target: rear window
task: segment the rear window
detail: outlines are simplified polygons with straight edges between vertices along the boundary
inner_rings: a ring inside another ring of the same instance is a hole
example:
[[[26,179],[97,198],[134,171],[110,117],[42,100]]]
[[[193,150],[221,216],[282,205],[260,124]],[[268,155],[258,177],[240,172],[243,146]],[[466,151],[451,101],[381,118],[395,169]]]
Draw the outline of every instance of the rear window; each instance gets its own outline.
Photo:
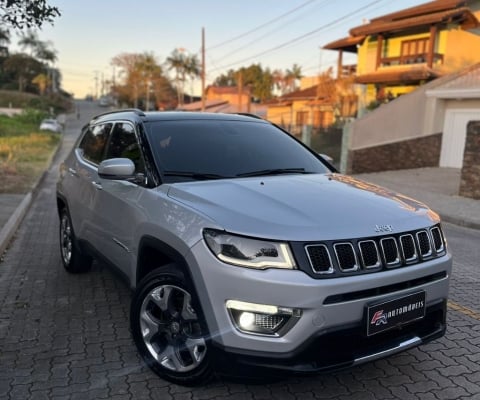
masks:
[[[330,171],[315,156],[287,134],[272,125],[261,122],[252,121],[214,120],[182,120],[180,121],[159,121],[149,125],[148,133],[155,158],[160,167],[164,171],[179,171],[218,175],[226,177],[234,177],[238,175],[261,170],[298,168],[310,173],[325,173]]]

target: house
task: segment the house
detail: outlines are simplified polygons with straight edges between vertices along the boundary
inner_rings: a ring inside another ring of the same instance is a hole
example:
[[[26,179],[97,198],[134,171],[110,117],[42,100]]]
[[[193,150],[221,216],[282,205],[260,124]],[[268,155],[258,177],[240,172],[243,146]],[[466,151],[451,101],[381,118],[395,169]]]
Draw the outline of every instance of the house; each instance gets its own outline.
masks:
[[[270,101],[268,102],[267,119],[276,124],[287,128],[293,133],[298,134],[304,125],[309,125],[315,128],[326,128],[332,125],[340,117],[348,118],[354,116],[356,112],[357,96],[353,93],[345,92],[342,87],[339,80],[334,79],[327,75],[312,78],[310,77],[302,79],[309,83],[316,82],[315,85],[297,90]],[[305,87],[302,83],[301,87]]]
[[[241,90],[236,86],[217,86],[211,85],[206,88],[206,92],[205,105],[201,100],[180,106],[176,109],[183,111],[202,111],[204,107],[204,112],[223,113],[251,113],[264,118],[266,117],[266,106],[254,103],[251,102],[251,96],[249,88],[244,88]]]
[[[356,76],[355,82],[364,85],[362,96],[363,105],[387,98],[391,99],[410,92],[425,83],[480,61],[480,0],[436,0],[430,2],[379,17],[350,30],[349,36],[327,44],[322,48],[338,51],[338,74],[344,69],[343,60],[344,52],[357,54]]]
[[[449,74],[425,84],[413,91],[378,108],[352,123],[347,131],[348,138],[343,141],[348,144],[348,151],[342,152],[347,156],[342,158],[341,169],[348,173],[376,172],[385,170],[427,167],[439,167],[464,168],[467,130],[470,121],[480,121],[480,62],[459,71]]]

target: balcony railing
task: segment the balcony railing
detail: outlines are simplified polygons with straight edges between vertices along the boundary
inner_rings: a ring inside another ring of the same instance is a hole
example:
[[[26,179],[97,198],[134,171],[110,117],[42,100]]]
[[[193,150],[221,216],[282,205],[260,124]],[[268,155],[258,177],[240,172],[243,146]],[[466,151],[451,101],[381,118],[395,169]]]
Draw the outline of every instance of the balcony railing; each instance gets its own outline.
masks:
[[[394,66],[403,65],[418,64],[422,64],[427,63],[428,57],[428,53],[420,53],[422,54],[409,55],[405,55],[394,57],[385,57],[380,60],[380,66]],[[434,53],[432,61],[433,64],[443,64],[444,54]]]

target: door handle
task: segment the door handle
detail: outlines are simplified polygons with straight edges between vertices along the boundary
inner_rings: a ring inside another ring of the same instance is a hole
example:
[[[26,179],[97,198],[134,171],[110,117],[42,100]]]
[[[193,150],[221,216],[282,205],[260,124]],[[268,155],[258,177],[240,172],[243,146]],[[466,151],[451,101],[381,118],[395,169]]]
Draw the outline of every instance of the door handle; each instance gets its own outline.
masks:
[[[102,190],[103,189],[102,184],[98,182],[92,181],[92,185],[98,190]]]
[[[74,176],[78,176],[78,174],[76,170],[72,168],[69,168],[68,170],[70,174]]]

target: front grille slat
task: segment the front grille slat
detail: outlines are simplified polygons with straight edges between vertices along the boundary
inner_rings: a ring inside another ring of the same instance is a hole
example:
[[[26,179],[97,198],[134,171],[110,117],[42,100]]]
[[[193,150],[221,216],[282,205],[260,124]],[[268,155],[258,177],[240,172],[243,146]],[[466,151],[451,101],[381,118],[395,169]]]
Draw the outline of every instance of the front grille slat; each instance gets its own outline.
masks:
[[[356,256],[355,251],[351,243],[347,243],[338,243],[334,244],[335,253],[339,267],[342,272],[348,272],[355,271],[359,268]]]
[[[398,266],[400,262],[400,257],[396,241],[392,236],[387,238],[382,238],[380,241],[385,262],[388,267]]]
[[[418,258],[418,257],[413,236],[411,234],[408,234],[400,236],[400,241],[403,257],[405,261],[405,262],[410,263],[415,262]]]
[[[323,245],[311,245],[307,246],[306,245],[307,255],[314,273],[319,274],[329,274],[334,273],[333,266],[327,246]]]
[[[349,276],[353,273],[355,274],[376,272],[386,269],[395,268],[419,263],[446,254],[446,242],[439,224],[430,228],[414,231],[369,238],[361,240],[356,239],[339,241],[330,241],[303,245],[312,271],[315,278],[323,278],[343,276]]]
[[[418,244],[420,250],[420,254],[424,260],[425,259],[430,258],[432,255],[432,249],[428,233],[425,229],[416,233]]]
[[[444,241],[442,233],[439,227],[434,227],[429,231],[431,232],[432,240],[434,247],[435,251],[438,253],[443,253],[445,249],[444,245]]]
[[[363,262],[363,266],[367,269],[377,268],[381,266],[381,262],[377,246],[374,240],[363,241],[359,242],[359,246],[362,262]]]

